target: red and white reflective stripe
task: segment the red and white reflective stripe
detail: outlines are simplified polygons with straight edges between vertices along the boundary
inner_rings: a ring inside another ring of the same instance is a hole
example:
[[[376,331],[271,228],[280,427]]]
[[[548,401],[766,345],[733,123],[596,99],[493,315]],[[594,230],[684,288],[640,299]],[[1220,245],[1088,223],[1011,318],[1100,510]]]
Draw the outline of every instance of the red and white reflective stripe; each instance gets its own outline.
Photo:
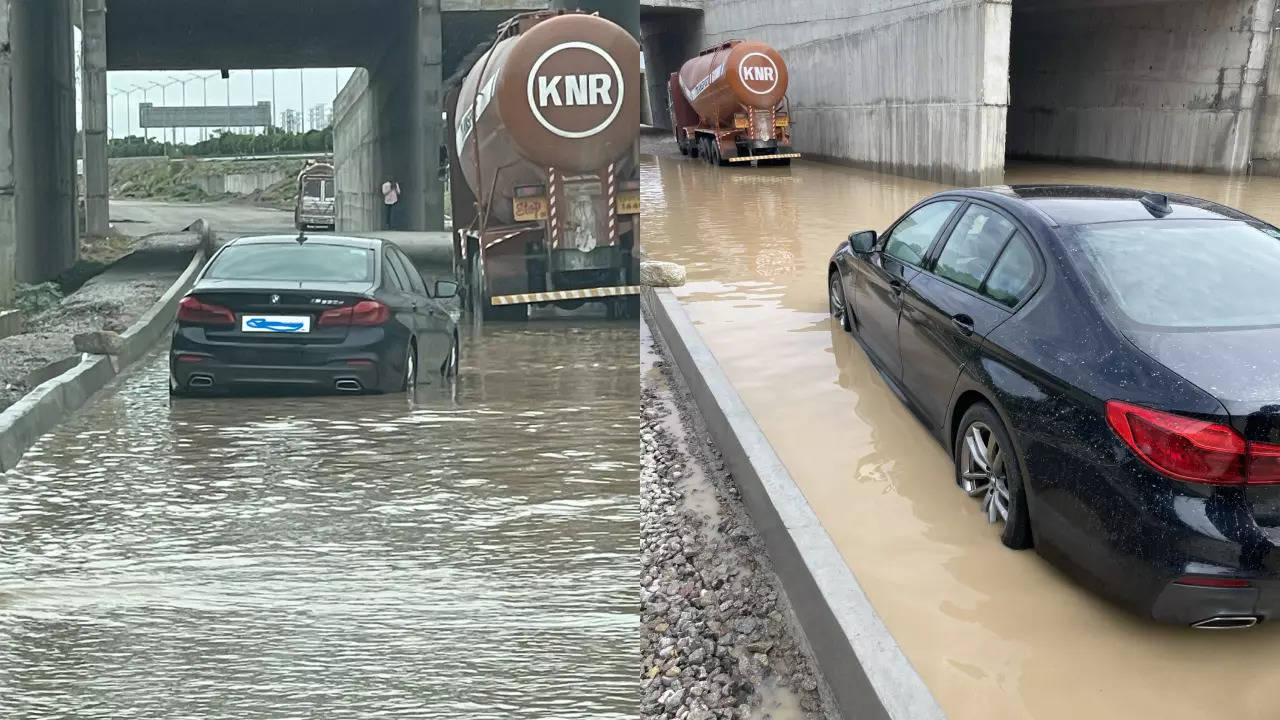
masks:
[[[490,305],[508,305],[558,301],[563,300],[586,299],[640,294],[642,286],[615,286],[609,287],[554,291],[497,296],[490,297]]]
[[[557,196],[557,174],[554,167],[549,167],[548,172],[549,179],[548,188],[550,231],[553,239],[558,235]]]
[[[607,171],[608,175],[607,187],[607,191],[609,211],[609,235],[611,243],[617,239],[617,228],[616,226],[617,214],[615,164],[611,163],[608,167]]]
[[[523,232],[523,230],[518,230],[499,237],[493,240],[484,246],[487,249],[502,242],[517,236]]]

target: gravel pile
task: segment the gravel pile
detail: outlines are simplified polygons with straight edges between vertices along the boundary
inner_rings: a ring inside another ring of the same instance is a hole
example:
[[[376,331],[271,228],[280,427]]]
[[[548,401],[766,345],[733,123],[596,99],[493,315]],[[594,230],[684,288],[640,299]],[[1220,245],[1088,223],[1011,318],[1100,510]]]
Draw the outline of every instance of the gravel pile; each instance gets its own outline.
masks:
[[[699,420],[674,385],[665,361],[655,357],[642,385],[642,469],[641,482],[642,542],[641,608],[642,616],[642,718],[709,720],[713,718],[833,718],[819,691],[819,679],[800,630],[780,593],[765,552],[739,500],[737,490],[713,449],[699,439],[706,437]]]

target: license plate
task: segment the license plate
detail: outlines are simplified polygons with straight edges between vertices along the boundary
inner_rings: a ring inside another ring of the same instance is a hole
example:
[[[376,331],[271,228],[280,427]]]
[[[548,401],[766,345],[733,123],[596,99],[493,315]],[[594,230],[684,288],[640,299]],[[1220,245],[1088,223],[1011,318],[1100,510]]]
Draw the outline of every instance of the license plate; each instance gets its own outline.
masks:
[[[639,191],[621,191],[617,197],[617,211],[619,215],[636,214],[640,214],[640,200]]]
[[[518,197],[513,199],[513,212],[515,221],[520,222],[544,220],[548,218],[548,202],[546,197]]]
[[[785,117],[780,117],[775,119],[775,127],[789,127],[789,119]]]
[[[310,316],[248,315],[244,315],[242,319],[242,332],[280,333],[287,334],[306,333],[310,332],[311,320]]]

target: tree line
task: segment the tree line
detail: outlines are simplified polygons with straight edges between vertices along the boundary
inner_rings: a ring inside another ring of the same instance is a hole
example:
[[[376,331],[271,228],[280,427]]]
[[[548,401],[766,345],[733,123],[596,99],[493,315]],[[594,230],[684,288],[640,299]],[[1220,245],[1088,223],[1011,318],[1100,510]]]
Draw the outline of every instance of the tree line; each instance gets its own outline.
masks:
[[[184,143],[172,143],[152,138],[133,136],[111,139],[108,143],[108,158],[136,157],[206,157],[333,152],[333,131],[330,127],[322,130],[313,130],[303,133],[287,132],[277,129],[265,134],[247,134],[219,130],[206,140],[192,144]]]

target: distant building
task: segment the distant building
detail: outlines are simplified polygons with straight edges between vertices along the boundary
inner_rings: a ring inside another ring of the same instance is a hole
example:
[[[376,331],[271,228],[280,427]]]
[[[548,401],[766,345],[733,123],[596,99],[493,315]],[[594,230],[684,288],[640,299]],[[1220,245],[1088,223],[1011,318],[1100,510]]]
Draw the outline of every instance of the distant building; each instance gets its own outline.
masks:
[[[333,117],[332,110],[332,106],[327,104],[316,104],[308,112],[308,130],[318,130],[328,128],[332,123]]]
[[[286,132],[296,133],[303,132],[303,120],[301,112],[291,109],[281,112],[281,128]]]

